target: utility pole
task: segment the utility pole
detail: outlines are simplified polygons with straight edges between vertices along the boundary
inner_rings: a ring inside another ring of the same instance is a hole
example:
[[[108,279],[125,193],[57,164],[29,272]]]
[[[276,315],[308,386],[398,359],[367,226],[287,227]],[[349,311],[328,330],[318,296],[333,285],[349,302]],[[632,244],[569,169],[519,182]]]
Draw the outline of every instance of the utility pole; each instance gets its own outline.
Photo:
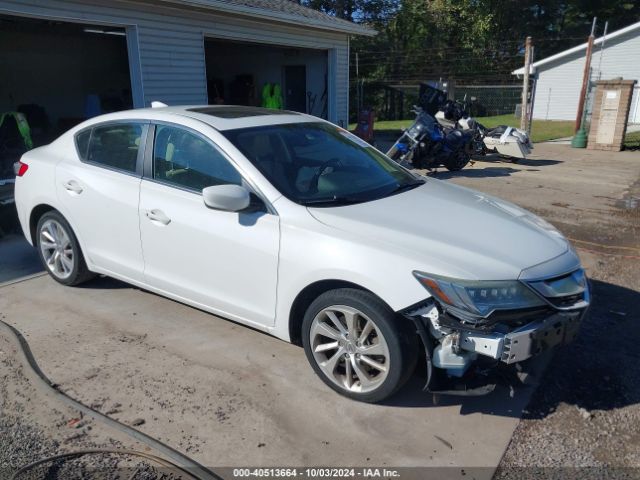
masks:
[[[600,80],[602,76],[602,60],[604,55],[604,51],[607,33],[608,33],[608,21],[605,22],[605,23],[601,46],[599,59],[598,64],[598,80]]]
[[[593,49],[595,29],[597,17],[594,17],[592,25],[591,33],[588,39],[586,54],[585,65],[583,76],[583,79],[581,91],[579,99],[578,107],[575,124],[574,133],[577,133],[580,129],[582,125],[584,106],[589,85],[592,53]]]
[[[520,129],[527,131],[528,129],[528,121],[529,117],[528,108],[529,86],[529,80],[531,64],[531,46],[532,40],[530,36],[527,36],[525,44],[525,57],[524,74],[522,96],[521,114]]]
[[[528,121],[527,130],[526,128],[527,135],[531,136],[531,130],[532,128],[533,116],[537,84],[537,77],[534,73],[530,96],[531,100],[529,104]],[[530,64],[533,64],[535,61],[535,47],[531,46],[530,59]]]
[[[359,72],[359,56],[357,51],[356,53],[356,89],[357,101],[356,99],[357,104],[357,108],[358,116],[361,109],[360,89]]]
[[[592,26],[591,33],[588,39],[582,86],[579,99],[574,129],[574,135],[571,142],[571,146],[574,148],[586,148],[588,139],[584,123],[584,109],[590,83],[591,69],[591,63],[597,17],[594,16]]]

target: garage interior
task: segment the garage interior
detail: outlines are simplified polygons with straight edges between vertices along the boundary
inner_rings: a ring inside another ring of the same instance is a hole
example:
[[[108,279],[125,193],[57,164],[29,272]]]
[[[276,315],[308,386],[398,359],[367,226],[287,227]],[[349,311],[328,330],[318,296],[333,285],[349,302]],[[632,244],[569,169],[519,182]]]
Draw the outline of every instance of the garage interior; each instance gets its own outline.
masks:
[[[327,75],[328,63],[328,50],[322,50],[277,46],[254,43],[230,41],[208,38],[205,41],[205,50],[208,99],[210,104],[231,104],[253,106],[265,106],[263,99],[263,89],[266,84],[279,85],[282,91],[282,105],[284,109],[310,114],[327,119],[328,93]]]
[[[30,126],[34,146],[45,144],[73,126],[90,117],[103,113],[132,108],[131,84],[126,35],[125,29],[119,28],[0,15],[0,62],[2,73],[0,77],[0,113],[18,111],[24,114]]]

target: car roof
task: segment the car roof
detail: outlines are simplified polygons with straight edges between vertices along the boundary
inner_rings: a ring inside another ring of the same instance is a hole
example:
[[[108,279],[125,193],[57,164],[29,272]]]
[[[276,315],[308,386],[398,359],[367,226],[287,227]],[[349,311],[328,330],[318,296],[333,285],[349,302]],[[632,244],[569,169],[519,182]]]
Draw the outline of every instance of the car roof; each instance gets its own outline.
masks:
[[[118,112],[93,118],[93,123],[112,120],[140,119],[176,121],[176,116],[193,118],[209,125],[218,130],[225,130],[278,124],[323,121],[319,118],[304,114],[285,110],[275,110],[263,108],[233,105],[194,105],[192,106],[165,106],[152,108],[136,109]]]

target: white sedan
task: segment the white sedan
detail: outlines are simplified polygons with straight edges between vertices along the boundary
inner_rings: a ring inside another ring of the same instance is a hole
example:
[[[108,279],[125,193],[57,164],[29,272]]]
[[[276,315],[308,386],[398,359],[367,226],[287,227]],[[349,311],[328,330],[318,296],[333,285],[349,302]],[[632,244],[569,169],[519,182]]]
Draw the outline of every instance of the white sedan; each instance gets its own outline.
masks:
[[[518,363],[572,338],[589,302],[588,284],[578,258],[564,237],[548,223],[514,205],[477,192],[411,173],[345,130],[314,117],[291,112],[232,106],[143,108],[89,119],[46,146],[29,151],[16,165],[16,205],[25,237],[36,247],[47,270],[56,281],[71,287],[101,273],[302,345],[314,370],[329,387],[351,398],[369,402],[381,401],[396,392],[411,375],[419,357],[427,362],[427,386],[433,391],[466,382],[480,367]]]

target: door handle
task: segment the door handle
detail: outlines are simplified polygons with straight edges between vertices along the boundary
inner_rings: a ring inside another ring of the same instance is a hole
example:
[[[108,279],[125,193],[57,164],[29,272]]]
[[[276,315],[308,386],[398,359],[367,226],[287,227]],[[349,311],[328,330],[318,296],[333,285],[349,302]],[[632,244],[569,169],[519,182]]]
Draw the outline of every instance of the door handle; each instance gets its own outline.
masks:
[[[158,209],[152,209],[145,212],[146,217],[153,222],[157,222],[163,225],[167,225],[172,221],[165,213]]]
[[[68,192],[76,194],[79,194],[83,192],[83,189],[79,183],[75,180],[69,180],[65,182],[64,181],[63,186]]]

